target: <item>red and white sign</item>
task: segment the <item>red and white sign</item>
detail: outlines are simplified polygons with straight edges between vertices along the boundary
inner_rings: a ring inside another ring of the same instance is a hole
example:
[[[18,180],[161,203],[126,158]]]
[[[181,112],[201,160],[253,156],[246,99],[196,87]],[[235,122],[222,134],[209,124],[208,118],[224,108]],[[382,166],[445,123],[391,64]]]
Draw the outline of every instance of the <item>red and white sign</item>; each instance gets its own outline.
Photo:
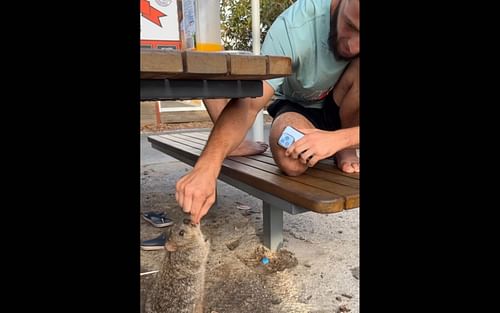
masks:
[[[181,45],[179,31],[179,27],[177,9],[177,0],[140,0],[140,24],[141,30],[140,35],[141,47],[158,48],[169,48],[180,49]]]

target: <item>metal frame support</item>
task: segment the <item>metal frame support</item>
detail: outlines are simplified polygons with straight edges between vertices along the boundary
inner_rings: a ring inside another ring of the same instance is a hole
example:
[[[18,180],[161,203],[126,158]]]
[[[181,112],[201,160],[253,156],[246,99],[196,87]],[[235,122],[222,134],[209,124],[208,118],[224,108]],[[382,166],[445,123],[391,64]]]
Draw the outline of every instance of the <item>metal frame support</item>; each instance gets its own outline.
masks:
[[[152,100],[177,100],[199,98],[232,98],[255,97],[259,97],[263,95],[263,83],[259,80],[180,80],[158,79],[142,79],[140,82],[141,101]]]
[[[265,246],[274,251],[278,250],[282,246],[283,238],[282,229],[283,231],[283,210],[278,207],[274,207],[269,203],[263,201],[263,228],[264,236],[263,241]]]
[[[261,51],[260,34],[260,0],[251,0],[252,31],[252,46],[254,55],[260,55]],[[265,141],[264,136],[264,119],[263,110],[260,110],[255,119],[254,123],[252,127],[248,133],[248,139],[255,141]]]

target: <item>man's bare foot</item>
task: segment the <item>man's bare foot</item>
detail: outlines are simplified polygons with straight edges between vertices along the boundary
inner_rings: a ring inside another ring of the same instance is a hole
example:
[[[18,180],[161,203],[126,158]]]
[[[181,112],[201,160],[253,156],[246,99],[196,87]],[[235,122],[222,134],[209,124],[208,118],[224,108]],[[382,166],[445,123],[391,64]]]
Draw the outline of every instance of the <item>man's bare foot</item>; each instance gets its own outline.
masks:
[[[260,154],[266,151],[269,145],[265,143],[265,142],[245,140],[234,150],[228,155],[231,156],[244,156]]]
[[[360,170],[360,166],[359,157],[357,156],[356,149],[343,149],[345,150],[338,151],[336,154],[337,167],[344,172],[348,173],[352,173],[359,172]]]

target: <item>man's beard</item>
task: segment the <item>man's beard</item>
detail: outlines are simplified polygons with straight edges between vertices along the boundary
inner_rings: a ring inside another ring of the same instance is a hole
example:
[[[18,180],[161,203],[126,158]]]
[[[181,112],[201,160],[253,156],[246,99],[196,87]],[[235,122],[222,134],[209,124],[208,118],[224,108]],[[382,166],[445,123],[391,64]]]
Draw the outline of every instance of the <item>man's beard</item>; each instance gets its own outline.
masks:
[[[342,56],[338,50],[338,39],[337,24],[341,3],[343,1],[340,1],[334,11],[331,17],[330,22],[330,30],[328,40],[329,50],[333,53],[336,60],[339,61],[349,61],[357,57],[357,55],[350,57],[348,57]]]

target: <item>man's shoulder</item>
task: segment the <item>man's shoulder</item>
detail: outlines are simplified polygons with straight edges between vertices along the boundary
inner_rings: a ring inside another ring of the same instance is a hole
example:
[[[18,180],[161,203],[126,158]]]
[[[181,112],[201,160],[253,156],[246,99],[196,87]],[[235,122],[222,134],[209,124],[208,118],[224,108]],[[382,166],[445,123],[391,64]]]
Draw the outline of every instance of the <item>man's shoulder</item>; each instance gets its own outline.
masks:
[[[300,50],[308,51],[318,44],[318,40],[327,40],[329,29],[329,10],[330,0],[298,0],[281,14],[274,22],[267,33],[263,46],[268,54],[267,49],[274,45],[280,45],[285,51],[287,56],[301,55]]]
[[[331,0],[298,0],[286,10],[281,14],[277,20],[281,19],[290,27],[299,28],[303,26],[304,24],[314,22],[318,17],[329,16],[330,6]]]

